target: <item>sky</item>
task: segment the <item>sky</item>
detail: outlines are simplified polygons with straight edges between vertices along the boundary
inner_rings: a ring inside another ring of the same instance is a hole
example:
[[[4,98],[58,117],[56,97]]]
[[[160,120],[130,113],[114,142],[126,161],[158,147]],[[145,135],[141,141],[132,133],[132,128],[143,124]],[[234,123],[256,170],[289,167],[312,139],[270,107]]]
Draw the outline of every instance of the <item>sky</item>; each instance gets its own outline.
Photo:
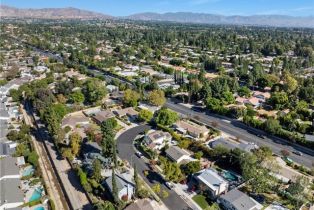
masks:
[[[226,15],[259,15],[272,14],[298,16],[314,16],[314,0],[0,0],[0,3],[6,5],[21,8],[55,8],[72,7],[99,12],[110,15],[117,16],[124,16],[137,13],[146,12],[156,12],[160,13],[171,12],[189,12],[206,13]]]

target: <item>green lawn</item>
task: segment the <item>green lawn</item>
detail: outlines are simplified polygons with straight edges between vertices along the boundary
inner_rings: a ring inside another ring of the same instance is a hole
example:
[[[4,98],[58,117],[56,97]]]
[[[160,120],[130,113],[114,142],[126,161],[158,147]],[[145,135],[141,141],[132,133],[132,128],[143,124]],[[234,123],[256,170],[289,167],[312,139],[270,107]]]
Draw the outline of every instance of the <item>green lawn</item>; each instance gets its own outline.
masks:
[[[203,209],[204,209],[209,206],[209,205],[206,200],[204,196],[202,195],[194,195],[192,199]]]

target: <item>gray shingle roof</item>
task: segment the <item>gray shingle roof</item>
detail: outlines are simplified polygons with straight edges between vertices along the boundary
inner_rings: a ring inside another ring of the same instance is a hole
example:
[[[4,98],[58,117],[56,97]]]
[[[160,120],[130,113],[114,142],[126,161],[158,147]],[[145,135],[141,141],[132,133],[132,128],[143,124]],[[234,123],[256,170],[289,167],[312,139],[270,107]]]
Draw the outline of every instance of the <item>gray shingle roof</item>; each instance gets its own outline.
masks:
[[[24,202],[24,197],[22,192],[19,187],[20,185],[20,179],[15,177],[11,178],[0,179],[0,204],[2,204],[5,202],[7,203]],[[9,175],[19,175],[19,169],[17,165],[16,164],[16,158],[11,157],[8,157],[0,159],[0,177],[1,177]]]
[[[4,204],[4,202],[9,203],[24,202],[24,196],[20,188],[19,189],[20,183],[20,179],[6,179],[0,181],[0,204]]]
[[[121,190],[129,184],[133,185],[132,180],[126,180],[122,175],[116,174],[115,177],[117,188],[119,192]],[[112,176],[111,176],[109,177],[105,180],[106,185],[109,187],[109,188],[112,193]]]
[[[177,146],[172,146],[170,147],[165,151],[169,158],[170,158],[175,161],[176,161],[180,158],[185,155],[189,156],[190,154],[186,151],[182,149]]]
[[[237,210],[247,210],[252,208],[256,206],[256,204],[249,196],[242,192],[237,189],[233,189],[224,195],[221,196],[221,199],[223,199],[227,201],[233,205]]]
[[[0,159],[0,177],[2,177],[8,175],[18,175],[19,173],[19,169],[17,165],[16,164],[17,161],[16,158],[12,157],[8,157]]]

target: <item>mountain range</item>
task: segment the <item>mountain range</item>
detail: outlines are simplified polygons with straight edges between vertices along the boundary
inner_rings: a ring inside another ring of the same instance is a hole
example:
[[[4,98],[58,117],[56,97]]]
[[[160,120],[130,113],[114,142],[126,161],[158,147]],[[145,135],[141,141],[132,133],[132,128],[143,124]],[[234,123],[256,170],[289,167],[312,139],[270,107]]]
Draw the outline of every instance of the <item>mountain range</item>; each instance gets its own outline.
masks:
[[[93,19],[100,18],[107,19],[112,18],[111,16],[100,13],[69,7],[65,8],[54,8],[32,9],[21,9],[4,5],[0,5],[0,17],[29,18],[50,19]]]
[[[231,16],[218,15],[202,13],[180,12],[172,12],[160,14],[161,13],[140,13],[122,17],[116,17],[104,14],[70,7],[66,8],[55,8],[33,9],[21,9],[3,5],[0,5],[0,17],[19,18],[31,18],[54,19],[126,19],[148,21],[166,21],[184,23],[213,24],[242,25],[268,26],[283,27],[307,27],[314,28],[314,17],[299,17],[279,15],[263,15],[241,16],[237,15]]]

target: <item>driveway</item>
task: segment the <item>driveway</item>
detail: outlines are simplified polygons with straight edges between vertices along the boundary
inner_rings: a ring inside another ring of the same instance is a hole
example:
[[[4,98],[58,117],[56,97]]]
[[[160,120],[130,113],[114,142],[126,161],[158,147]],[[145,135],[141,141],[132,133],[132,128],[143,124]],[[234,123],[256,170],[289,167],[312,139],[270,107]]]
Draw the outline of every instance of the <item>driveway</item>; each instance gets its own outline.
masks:
[[[117,139],[118,156],[122,159],[127,160],[131,165],[135,164],[139,175],[142,177],[149,186],[152,186],[156,183],[160,183],[161,189],[165,190],[169,193],[168,197],[162,200],[169,209],[174,210],[185,210],[192,209],[188,205],[177,193],[172,190],[170,190],[162,183],[164,182],[161,177],[157,174],[151,176],[150,175],[148,179],[143,173],[144,170],[150,170],[146,164],[143,159],[139,158],[135,155],[135,151],[133,147],[133,141],[137,135],[146,130],[152,128],[147,125],[141,125],[130,129],[121,134]]]

